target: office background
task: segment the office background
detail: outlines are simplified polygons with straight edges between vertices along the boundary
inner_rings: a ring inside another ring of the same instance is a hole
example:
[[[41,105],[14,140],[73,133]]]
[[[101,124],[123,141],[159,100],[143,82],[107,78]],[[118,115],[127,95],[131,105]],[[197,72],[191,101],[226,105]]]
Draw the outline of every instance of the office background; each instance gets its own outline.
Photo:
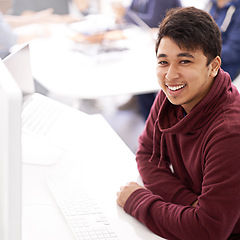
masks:
[[[77,106],[78,109],[89,114],[99,113],[103,115],[103,116],[121,138],[132,151],[134,153],[136,152],[138,144],[138,138],[142,131],[144,127],[145,121],[144,117],[140,113],[138,107],[135,105],[131,106],[128,108],[119,109],[119,105],[120,106],[124,105],[131,98],[133,94],[117,94],[113,96],[103,96],[91,99],[81,99],[81,104]],[[72,105],[72,100],[67,97],[55,93],[50,91],[46,91],[45,89],[38,85],[37,86],[37,91],[66,104]],[[195,6],[199,8],[204,8],[208,0],[182,0],[181,2],[183,6]],[[101,0],[101,9],[108,12],[110,8],[111,1],[105,0],[106,1]],[[61,36],[60,31],[61,31],[57,25],[53,25],[51,29],[54,33],[56,37]],[[76,9],[70,5],[70,12],[74,15],[76,15]],[[18,33],[22,31],[26,31],[26,28],[17,28],[15,31]],[[131,2],[128,0],[121,1],[126,6]],[[96,7],[93,0],[91,0],[92,4]],[[14,4],[19,1],[13,1]],[[7,1],[5,1],[5,5],[7,5]],[[81,75],[81,71],[80,69],[79,75]],[[93,6],[92,11],[95,11]],[[100,77],[104,78],[104,75]],[[113,80],[114,82],[114,75]]]

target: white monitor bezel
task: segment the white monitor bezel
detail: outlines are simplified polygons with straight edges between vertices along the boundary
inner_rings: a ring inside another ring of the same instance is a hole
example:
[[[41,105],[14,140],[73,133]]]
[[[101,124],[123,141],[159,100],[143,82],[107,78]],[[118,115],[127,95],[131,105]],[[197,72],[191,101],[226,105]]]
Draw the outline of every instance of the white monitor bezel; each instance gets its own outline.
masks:
[[[21,122],[22,100],[22,93],[19,87],[9,72],[1,58],[0,61],[0,115],[1,113],[0,122],[0,196],[0,240],[21,240],[22,224],[21,226],[22,219],[21,212],[22,208],[21,203],[21,187],[22,189],[21,172],[22,168],[21,161]]]

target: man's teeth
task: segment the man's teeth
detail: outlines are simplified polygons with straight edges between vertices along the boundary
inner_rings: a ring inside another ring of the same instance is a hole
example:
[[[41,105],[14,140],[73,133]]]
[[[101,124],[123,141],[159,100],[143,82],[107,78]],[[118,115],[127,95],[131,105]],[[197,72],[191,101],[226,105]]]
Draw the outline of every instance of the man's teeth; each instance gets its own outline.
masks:
[[[186,86],[184,85],[179,85],[181,86],[177,86],[171,87],[172,86],[167,86],[170,90],[175,91],[176,91]]]

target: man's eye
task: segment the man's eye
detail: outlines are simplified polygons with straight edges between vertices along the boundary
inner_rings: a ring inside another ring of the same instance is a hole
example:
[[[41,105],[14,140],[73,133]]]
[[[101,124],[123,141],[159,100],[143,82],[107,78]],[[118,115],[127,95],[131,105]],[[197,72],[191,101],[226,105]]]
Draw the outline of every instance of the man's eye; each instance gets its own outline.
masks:
[[[179,63],[186,64],[192,62],[189,60],[183,60]]]
[[[158,65],[166,65],[168,63],[165,61],[160,61],[159,60]]]

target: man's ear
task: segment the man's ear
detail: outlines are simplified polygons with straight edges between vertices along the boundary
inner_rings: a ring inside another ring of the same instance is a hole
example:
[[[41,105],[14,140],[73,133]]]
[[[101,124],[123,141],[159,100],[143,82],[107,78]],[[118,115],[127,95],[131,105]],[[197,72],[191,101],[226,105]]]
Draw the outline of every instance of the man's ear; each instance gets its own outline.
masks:
[[[218,71],[221,65],[221,58],[218,56],[216,57],[211,61],[210,66],[211,71],[210,74],[211,77],[216,77],[216,76],[218,73]]]

